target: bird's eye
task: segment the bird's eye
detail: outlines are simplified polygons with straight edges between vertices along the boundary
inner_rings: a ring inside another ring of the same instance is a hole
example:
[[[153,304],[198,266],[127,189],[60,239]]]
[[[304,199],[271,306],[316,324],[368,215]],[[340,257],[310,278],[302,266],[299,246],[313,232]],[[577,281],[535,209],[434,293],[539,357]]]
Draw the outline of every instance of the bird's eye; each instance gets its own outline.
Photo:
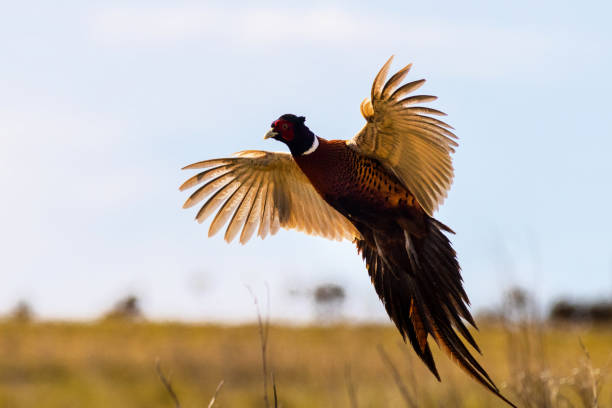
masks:
[[[283,129],[281,130],[287,130],[288,128],[288,124],[284,123],[286,124],[282,124],[281,128]]]

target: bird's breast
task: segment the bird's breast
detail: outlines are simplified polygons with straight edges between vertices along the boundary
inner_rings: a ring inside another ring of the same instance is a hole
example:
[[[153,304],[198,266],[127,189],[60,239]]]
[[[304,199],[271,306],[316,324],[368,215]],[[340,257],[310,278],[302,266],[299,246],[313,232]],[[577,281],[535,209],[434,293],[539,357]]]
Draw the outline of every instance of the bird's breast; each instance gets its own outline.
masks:
[[[294,158],[300,168],[310,181],[315,188],[324,198],[327,196],[335,196],[341,194],[346,190],[346,186],[350,179],[351,166],[350,165],[350,158],[347,151],[342,145],[341,141],[329,141],[319,138],[319,146],[312,154],[296,156]]]
[[[390,173],[376,160],[363,156],[346,145],[346,141],[340,140],[327,141],[320,138],[317,150],[309,155],[294,157],[297,163],[319,194],[333,207],[346,216],[374,218],[389,214],[412,212],[423,212],[414,197],[396,177]]]

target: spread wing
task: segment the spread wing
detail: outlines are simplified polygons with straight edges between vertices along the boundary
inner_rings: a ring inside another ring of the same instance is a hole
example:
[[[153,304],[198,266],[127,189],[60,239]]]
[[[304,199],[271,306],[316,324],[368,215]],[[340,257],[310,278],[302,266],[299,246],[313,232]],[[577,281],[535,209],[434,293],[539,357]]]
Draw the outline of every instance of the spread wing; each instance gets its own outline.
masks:
[[[181,191],[203,183],[184,203],[183,208],[189,208],[208,198],[196,215],[196,220],[201,223],[216,211],[216,214],[210,226],[209,236],[215,235],[226,223],[225,240],[230,243],[240,232],[240,243],[245,244],[256,231],[258,236],[265,238],[268,233],[275,234],[280,227],[297,230],[331,239],[340,240],[344,238],[351,240],[360,236],[352,223],[325,202],[296,164],[290,154],[250,150],[236,153],[234,157],[208,160],[186,166],[184,169],[207,169],[187,180],[180,186]]]
[[[366,98],[361,104],[361,112],[367,122],[363,129],[349,142],[349,146],[368,156],[375,158],[398,177],[401,182],[413,193],[423,209],[430,215],[442,204],[452,183],[454,175],[451,154],[457,145],[455,136],[450,130],[451,126],[429,115],[446,115],[438,110],[414,105],[432,101],[437,97],[425,95],[408,96],[423,85],[424,79],[411,82],[400,86],[403,80],[411,68],[411,64],[400,70],[385,83],[386,77],[393,57],[391,57],[382,68],[374,80],[370,98]]]

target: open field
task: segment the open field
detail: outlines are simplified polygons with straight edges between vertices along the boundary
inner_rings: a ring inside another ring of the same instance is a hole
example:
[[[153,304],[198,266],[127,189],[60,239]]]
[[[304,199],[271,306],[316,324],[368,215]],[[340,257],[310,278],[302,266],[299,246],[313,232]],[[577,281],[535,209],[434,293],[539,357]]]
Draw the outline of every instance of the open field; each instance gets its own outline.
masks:
[[[263,407],[261,350],[257,325],[229,327],[206,325],[110,322],[92,323],[17,323],[8,321],[0,324],[0,407],[172,407],[173,403],[156,374],[155,361],[159,357],[163,371],[169,375],[183,407],[206,407],[220,379],[225,381],[214,407]],[[352,407],[347,386],[354,388],[354,396],[359,407],[409,406],[395,384],[391,370],[383,361],[377,347],[380,343],[395,364],[411,399],[418,407],[488,407],[503,406],[482,387],[473,382],[439,353],[435,353],[443,381],[440,385],[403,344],[392,326],[341,326],[297,328],[271,325],[269,332],[269,370],[273,371],[278,389],[279,407]],[[603,377],[612,352],[612,327],[594,327],[516,328],[511,332],[499,325],[484,325],[476,337],[484,353],[481,360],[493,378],[508,396],[521,406],[582,407],[593,395],[593,385],[600,379],[603,385],[596,393],[601,407],[612,406],[612,379]],[[580,344],[579,337],[590,354],[591,366]]]

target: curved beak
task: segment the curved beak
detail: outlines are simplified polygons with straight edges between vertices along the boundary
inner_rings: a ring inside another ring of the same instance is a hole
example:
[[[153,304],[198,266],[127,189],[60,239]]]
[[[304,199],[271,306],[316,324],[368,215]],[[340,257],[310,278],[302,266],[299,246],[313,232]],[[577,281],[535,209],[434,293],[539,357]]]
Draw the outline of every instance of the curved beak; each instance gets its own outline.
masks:
[[[271,129],[265,134],[264,139],[264,140],[266,139],[273,138],[278,135],[278,131],[277,133],[273,128],[269,128]]]

